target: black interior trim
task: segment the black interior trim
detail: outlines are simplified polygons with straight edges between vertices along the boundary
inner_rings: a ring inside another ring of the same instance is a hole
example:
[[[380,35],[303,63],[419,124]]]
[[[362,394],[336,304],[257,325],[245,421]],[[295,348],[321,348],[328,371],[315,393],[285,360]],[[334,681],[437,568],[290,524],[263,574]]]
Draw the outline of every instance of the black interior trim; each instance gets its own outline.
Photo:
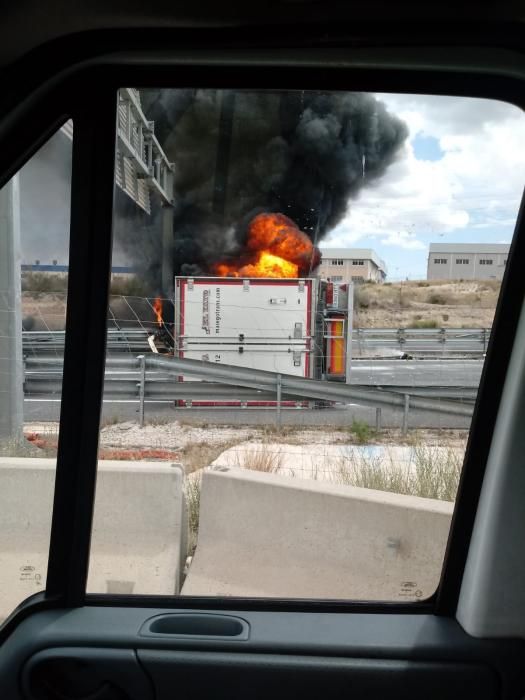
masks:
[[[71,227],[63,379],[56,479],[46,591],[50,596],[63,595],[65,605],[75,606],[83,603],[87,576],[96,480],[101,404],[104,379],[107,315],[112,245],[111,227],[114,188],[115,132],[117,93],[113,88],[93,84],[84,87],[86,96],[96,90],[96,99],[88,98],[74,118],[72,195],[71,200]]]
[[[317,599],[263,598],[207,596],[133,595],[94,594],[86,593],[85,604],[99,607],[158,608],[189,610],[197,609],[208,610],[244,610],[266,612],[284,611],[289,612],[300,612],[304,611],[330,613],[368,613],[395,614],[406,613],[414,615],[433,613],[435,596],[423,601],[406,602],[378,601],[329,600]]]

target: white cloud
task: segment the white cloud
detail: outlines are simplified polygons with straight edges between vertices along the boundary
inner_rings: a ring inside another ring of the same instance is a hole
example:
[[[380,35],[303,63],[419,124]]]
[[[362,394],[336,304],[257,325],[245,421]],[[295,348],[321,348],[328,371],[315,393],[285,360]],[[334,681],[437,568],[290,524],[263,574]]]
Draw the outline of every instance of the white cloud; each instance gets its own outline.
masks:
[[[498,228],[500,237],[513,228],[525,181],[525,158],[522,151],[525,138],[525,120],[520,109],[501,102],[475,99],[427,96],[379,95],[389,109],[405,120],[409,128],[410,136],[399,158],[388,170],[381,180],[362,190],[358,199],[349,203],[349,213],[327,239],[326,243],[333,246],[364,245],[367,237],[374,235],[385,245],[416,250],[444,235],[451,239],[466,230],[480,230],[480,241],[488,240],[486,230]],[[444,157],[436,161],[417,160],[412,141],[418,133],[438,139]]]
[[[385,238],[380,241],[384,245],[397,246],[406,249],[426,249],[426,245],[421,241],[417,239],[415,235],[405,231],[401,231],[396,233],[391,233]]]

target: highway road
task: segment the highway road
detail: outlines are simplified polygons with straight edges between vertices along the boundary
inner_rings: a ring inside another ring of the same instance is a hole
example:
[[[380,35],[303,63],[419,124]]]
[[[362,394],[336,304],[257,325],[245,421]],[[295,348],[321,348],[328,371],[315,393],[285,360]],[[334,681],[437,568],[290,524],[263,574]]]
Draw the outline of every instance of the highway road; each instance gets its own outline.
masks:
[[[373,386],[396,386],[419,387],[444,386],[448,387],[459,386],[478,387],[483,365],[483,360],[405,360],[397,359],[395,360],[357,360],[353,362],[350,375],[350,384]]]

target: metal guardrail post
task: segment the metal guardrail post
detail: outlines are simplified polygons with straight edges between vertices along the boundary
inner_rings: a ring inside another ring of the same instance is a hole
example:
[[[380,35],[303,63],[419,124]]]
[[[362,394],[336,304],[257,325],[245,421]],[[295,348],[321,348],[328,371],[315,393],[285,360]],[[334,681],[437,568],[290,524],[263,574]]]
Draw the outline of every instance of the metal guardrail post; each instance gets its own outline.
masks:
[[[282,379],[281,374],[277,374],[276,379],[276,391],[277,397],[276,395],[277,400],[276,407],[276,424],[278,429],[280,430],[282,423],[282,416],[281,412],[282,406],[281,407],[282,389]]]
[[[403,413],[402,432],[404,436],[408,430],[408,422],[410,403],[410,394],[404,394],[404,409]]]
[[[446,352],[446,347],[447,337],[446,330],[445,328],[441,328],[439,332],[439,337],[438,342],[442,344],[442,355],[444,356]]]
[[[404,346],[406,342],[405,329],[403,328],[399,328],[397,332],[397,338],[400,352],[404,352]]]
[[[146,360],[144,355],[140,355],[137,359],[139,360],[140,372],[140,380],[138,384],[139,392],[139,424],[141,428],[144,426],[145,400],[146,369]]]
[[[376,407],[375,412],[375,426],[376,432],[380,432],[382,427],[382,411],[381,407]]]

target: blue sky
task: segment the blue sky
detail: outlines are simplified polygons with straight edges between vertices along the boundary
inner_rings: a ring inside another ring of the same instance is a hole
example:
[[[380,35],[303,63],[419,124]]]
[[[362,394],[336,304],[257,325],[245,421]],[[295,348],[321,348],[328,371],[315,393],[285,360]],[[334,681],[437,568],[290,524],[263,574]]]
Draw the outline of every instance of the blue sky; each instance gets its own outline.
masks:
[[[516,107],[501,102],[477,99],[429,96],[378,95],[389,109],[405,120],[409,129],[409,138],[398,158],[382,178],[362,190],[357,200],[349,202],[347,216],[323,241],[323,247],[371,247],[386,261],[390,279],[417,279],[425,277],[429,242],[499,243],[511,241],[525,178],[525,157],[522,145],[525,141],[525,117]]]

